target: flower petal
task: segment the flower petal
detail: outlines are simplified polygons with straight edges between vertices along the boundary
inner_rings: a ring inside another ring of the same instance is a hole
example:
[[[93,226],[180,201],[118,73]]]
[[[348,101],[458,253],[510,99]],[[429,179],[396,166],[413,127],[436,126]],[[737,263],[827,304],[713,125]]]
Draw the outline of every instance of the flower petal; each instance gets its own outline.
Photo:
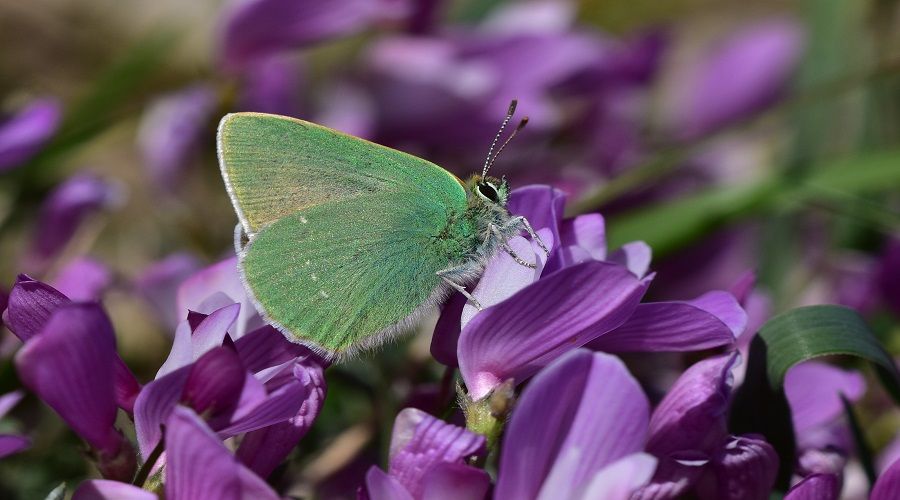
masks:
[[[748,316],[735,297],[731,293],[723,291],[710,291],[688,302],[715,316],[730,328],[736,338],[740,336],[744,331],[748,323]]]
[[[439,318],[433,333],[430,351],[433,357],[439,362],[449,367],[458,367],[457,352],[458,341],[461,330],[461,317],[468,300],[465,296],[458,292],[453,292],[443,305]]]
[[[458,352],[461,373],[472,398],[479,399],[504,380],[511,378],[521,381],[566,352],[582,345],[623,323],[631,314],[645,291],[645,286],[624,267],[603,262],[587,262],[558,271],[525,288],[503,302],[481,312],[464,329],[460,336]]]
[[[9,295],[8,305],[4,315],[4,324],[22,341],[28,341],[42,329],[54,310],[60,306],[71,302],[67,297],[54,288],[23,274],[18,276],[17,281]]]
[[[838,476],[834,474],[812,474],[796,484],[785,495],[784,500],[837,500],[840,492],[840,481]]]
[[[276,114],[286,116],[300,116],[300,93],[302,89],[303,67],[296,58],[276,55],[254,61],[244,73],[243,85],[241,89],[240,106],[239,111],[258,112]]]
[[[235,4],[233,8],[225,12],[221,30],[221,56],[223,64],[232,70],[242,68],[254,60],[284,51],[313,44],[320,41],[354,32],[363,28],[380,17],[393,14],[391,2],[359,0],[337,0],[324,4],[314,1],[272,0],[253,0]]]
[[[176,187],[185,169],[191,161],[202,143],[216,108],[217,100],[216,92],[210,85],[198,84],[162,96],[156,99],[143,114],[138,131],[137,144],[151,178],[158,186],[171,189]]]
[[[223,307],[214,311],[201,321],[198,326],[194,328],[191,336],[192,352],[193,360],[197,360],[204,354],[214,348],[222,345],[226,335],[239,316],[241,307],[241,304],[235,303]]]
[[[621,326],[599,337],[588,345],[592,349],[608,352],[674,352],[702,350],[720,346],[733,344],[735,339],[732,329],[715,315],[690,302],[672,302],[645,303],[639,304],[629,319]]]
[[[472,294],[485,309],[505,300],[540,278],[543,267],[543,263],[534,250],[530,242],[521,236],[510,238],[507,242],[511,249],[522,259],[530,263],[537,263],[537,268],[529,268],[517,263],[509,253],[501,251],[490,260]],[[480,312],[472,303],[466,303],[462,311],[461,327],[463,328]]]
[[[79,301],[97,301],[113,282],[113,276],[109,268],[100,262],[89,258],[83,257],[74,260],[67,264],[51,283],[55,288],[72,300]]]
[[[866,385],[864,378],[859,372],[846,370],[822,362],[808,361],[794,366],[787,371],[784,384],[786,396],[790,405],[795,432],[799,437],[818,426],[825,424],[837,418],[845,412],[841,399],[842,395],[852,402],[857,400],[865,393]]]
[[[888,500],[895,499],[900,489],[900,460],[897,460],[881,473],[874,485],[871,492],[870,500]]]
[[[0,172],[16,167],[26,162],[40,150],[45,143],[56,131],[61,117],[61,108],[57,99],[45,98],[34,101],[20,111],[12,118],[0,124]]]
[[[644,453],[636,453],[622,458],[604,468],[594,475],[586,489],[580,497],[584,500],[596,499],[617,500],[626,500],[630,498],[635,490],[646,484],[653,476],[657,463],[657,459],[651,455]]]
[[[116,453],[123,438],[114,427],[117,409],[114,391],[114,362],[116,355],[115,339],[111,324],[98,304],[67,304],[58,307],[39,334],[26,343],[16,357],[16,365],[23,383],[37,394],[64,419],[71,428],[95,448],[104,452]]]
[[[20,452],[30,447],[32,441],[28,438],[23,436],[7,434],[0,434],[0,459],[7,457]]]
[[[246,292],[239,276],[236,256],[207,267],[198,272],[183,282],[177,293],[178,311],[177,317],[182,318],[186,317],[189,311],[194,311],[209,314],[223,305],[216,303],[204,307],[204,303],[211,296],[218,293],[224,294],[231,302],[240,304],[240,311],[235,325],[230,333],[233,339],[237,339],[256,328],[263,326],[263,322]]]
[[[304,369],[297,380],[308,389],[308,395],[297,413],[290,420],[247,433],[244,437],[236,453],[239,459],[249,468],[262,477],[267,477],[287,456],[311,427],[320,412],[325,399],[326,388],[323,369],[313,361],[304,362]]]
[[[166,498],[172,500],[188,500],[214,498],[225,500],[246,498],[277,499],[278,495],[257,478],[247,474],[245,469],[193,411],[183,407],[176,407],[167,421],[166,432],[166,454],[167,458],[166,479]]]
[[[464,458],[484,451],[485,437],[474,434],[464,428],[449,424],[420,410],[408,408],[401,411],[396,418],[391,444],[389,474],[402,484],[407,491],[417,498],[421,497],[424,487],[423,476],[440,463],[462,463]]]
[[[306,368],[299,362],[293,366],[293,379],[273,392],[264,400],[257,405],[250,407],[239,407],[235,413],[232,422],[226,427],[217,431],[223,436],[232,436],[252,431],[271,425],[289,420],[298,414],[306,401],[316,390],[315,386],[308,383]]]
[[[130,484],[116,481],[97,479],[83,482],[74,493],[72,500],[157,500],[157,495],[151,492]]]
[[[245,379],[246,372],[233,348],[229,346],[219,346],[208,351],[190,366],[190,371],[182,391],[181,401],[200,414],[208,415],[213,418],[217,415],[234,409],[240,397]]]
[[[179,285],[200,268],[200,261],[194,256],[187,253],[175,253],[147,267],[136,280],[134,285],[138,293],[148,301],[161,318],[164,325],[174,329],[181,319],[177,315],[176,295]]]
[[[666,456],[679,452],[694,450],[700,450],[710,454],[718,448],[727,435],[727,426],[726,417],[733,380],[731,374],[731,369],[737,360],[737,354],[709,358],[694,364],[681,375],[654,411],[650,423],[650,436],[647,446],[647,450],[657,455]]]
[[[633,273],[640,278],[644,277],[648,272],[652,258],[652,249],[645,243],[641,241],[636,241],[625,244],[610,255],[608,260],[625,266]]]
[[[507,208],[511,214],[524,216],[535,230],[549,228],[552,232],[554,242],[561,242],[559,225],[563,218],[566,196],[564,192],[547,185],[531,185],[515,189],[511,192]]]
[[[18,391],[13,391],[0,396],[0,418],[3,418],[13,407],[19,403],[24,396],[24,392],[17,390]]]
[[[404,489],[402,485],[394,478],[386,473],[376,466],[372,466],[366,474],[366,494],[369,500],[414,500],[414,497]]]
[[[301,345],[287,340],[282,333],[267,325],[248,333],[235,341],[235,346],[243,364],[250,372],[257,372],[283,363],[299,357],[315,359],[323,369],[327,366],[307,348]]]
[[[583,248],[590,254],[592,259],[597,260],[605,260],[607,250],[606,246],[605,223],[603,216],[599,214],[596,213],[579,216],[563,221],[560,231],[561,244],[566,245],[574,245]]]
[[[135,430],[141,456],[146,459],[162,437],[162,426],[180,399],[186,382],[190,373],[190,366],[184,366],[156,379],[145,386],[137,398],[134,409]]]
[[[715,45],[714,51],[688,71],[694,77],[681,87],[687,95],[673,96],[678,108],[671,120],[678,128],[677,133],[686,139],[702,135],[767,105],[775,99],[786,83],[802,52],[803,34],[800,26],[795,22],[784,19],[772,19],[747,26]]]
[[[443,463],[433,467],[426,472],[422,479],[423,488],[421,498],[432,500],[484,500],[490,487],[490,476],[483,470],[462,464],[452,463]]]
[[[619,459],[644,448],[649,416],[649,404],[637,381],[630,375],[622,362],[613,356],[581,350],[566,355],[538,374],[524,391],[514,410],[506,432],[501,450],[499,479],[496,490],[496,498],[535,498],[549,475],[565,474],[573,491],[583,488],[597,472]],[[554,470],[562,463],[559,458],[569,454],[571,449],[580,452],[579,460],[569,464],[569,471]]]
[[[717,479],[717,491],[712,497],[741,500],[764,499],[768,497],[776,478],[779,461],[778,456],[773,448],[762,437],[748,436],[732,437],[713,460],[713,465]]]
[[[651,481],[646,485],[638,489],[632,496],[632,500],[666,500],[683,498],[693,487],[696,482],[703,476],[709,461],[707,456],[697,451],[681,455],[678,459],[669,457],[660,457],[654,474]]]
[[[118,185],[91,174],[78,174],[68,179],[54,189],[43,202],[38,216],[37,231],[34,235],[31,252],[28,256],[36,262],[32,265],[42,265],[49,259],[58,254],[72,238],[85,219],[96,212],[121,204],[123,197],[122,189]]]
[[[190,322],[187,319],[178,324],[175,333],[172,346],[169,355],[156,374],[155,379],[159,379],[166,375],[186,366],[193,362],[193,348],[191,340],[192,331]]]

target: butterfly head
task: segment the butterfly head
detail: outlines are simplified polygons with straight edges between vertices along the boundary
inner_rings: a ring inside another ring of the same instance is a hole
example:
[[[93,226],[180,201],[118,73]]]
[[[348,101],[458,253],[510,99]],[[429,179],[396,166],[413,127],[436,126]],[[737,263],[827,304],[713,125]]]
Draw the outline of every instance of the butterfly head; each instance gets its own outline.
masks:
[[[505,177],[501,179],[489,176],[473,175],[466,184],[467,190],[470,194],[470,198],[471,202],[492,207],[505,208],[507,204],[509,195],[509,187]]]

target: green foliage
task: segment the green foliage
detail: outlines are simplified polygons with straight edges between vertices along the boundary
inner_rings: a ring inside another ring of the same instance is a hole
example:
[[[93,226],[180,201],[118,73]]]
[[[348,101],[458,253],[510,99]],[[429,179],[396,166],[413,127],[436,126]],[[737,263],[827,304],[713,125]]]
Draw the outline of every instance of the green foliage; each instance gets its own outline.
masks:
[[[611,219],[608,233],[611,246],[615,247],[629,241],[644,240],[653,248],[656,255],[666,255],[682,248],[726,224],[771,212],[791,212],[818,203],[827,203],[837,198],[859,197],[869,194],[894,190],[900,187],[900,150],[885,150],[865,153],[841,159],[810,169],[804,177],[794,178],[779,175],[750,185],[726,188],[713,188],[691,196],[661,203],[633,211]]]
[[[778,453],[780,462],[777,486],[783,490],[787,488],[793,471],[796,448],[790,410],[783,388],[784,377],[790,368],[804,361],[830,355],[848,355],[868,360],[874,364],[885,387],[896,402],[900,403],[900,376],[891,358],[856,312],[843,306],[822,305],[797,308],[772,318],[761,329],[752,342],[745,381],[736,392],[732,405],[729,426],[734,434],[757,433],[764,435]]]

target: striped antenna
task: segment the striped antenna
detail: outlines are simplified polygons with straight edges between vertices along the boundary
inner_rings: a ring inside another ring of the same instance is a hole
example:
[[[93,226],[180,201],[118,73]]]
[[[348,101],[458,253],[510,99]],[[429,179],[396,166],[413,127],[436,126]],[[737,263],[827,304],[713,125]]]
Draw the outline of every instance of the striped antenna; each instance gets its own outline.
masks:
[[[513,99],[510,104],[505,118],[503,121],[499,130],[491,144],[486,158],[483,167],[482,177],[486,176],[488,169],[493,163],[494,156],[493,151],[497,144],[506,126],[513,116],[517,105],[517,100]]]
[[[516,134],[526,126],[528,122],[528,117],[524,117],[519,123],[517,127],[503,143],[494,155],[494,157],[490,159],[490,161],[484,170],[485,173],[492,167],[495,161],[499,156],[503,150]]]

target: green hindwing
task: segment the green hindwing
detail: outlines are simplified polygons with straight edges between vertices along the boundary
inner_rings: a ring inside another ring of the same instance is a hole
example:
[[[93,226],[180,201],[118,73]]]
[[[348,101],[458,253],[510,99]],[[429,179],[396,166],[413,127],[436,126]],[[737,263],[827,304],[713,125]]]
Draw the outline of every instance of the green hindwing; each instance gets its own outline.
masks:
[[[255,113],[226,115],[219,128],[220,162],[227,188],[249,239],[239,255],[242,276],[261,313],[284,333],[330,357],[342,356],[379,343],[408,326],[423,308],[436,302],[443,287],[438,273],[467,252],[467,229],[456,227],[466,207],[466,191],[452,174],[419,158],[303,121]]]

